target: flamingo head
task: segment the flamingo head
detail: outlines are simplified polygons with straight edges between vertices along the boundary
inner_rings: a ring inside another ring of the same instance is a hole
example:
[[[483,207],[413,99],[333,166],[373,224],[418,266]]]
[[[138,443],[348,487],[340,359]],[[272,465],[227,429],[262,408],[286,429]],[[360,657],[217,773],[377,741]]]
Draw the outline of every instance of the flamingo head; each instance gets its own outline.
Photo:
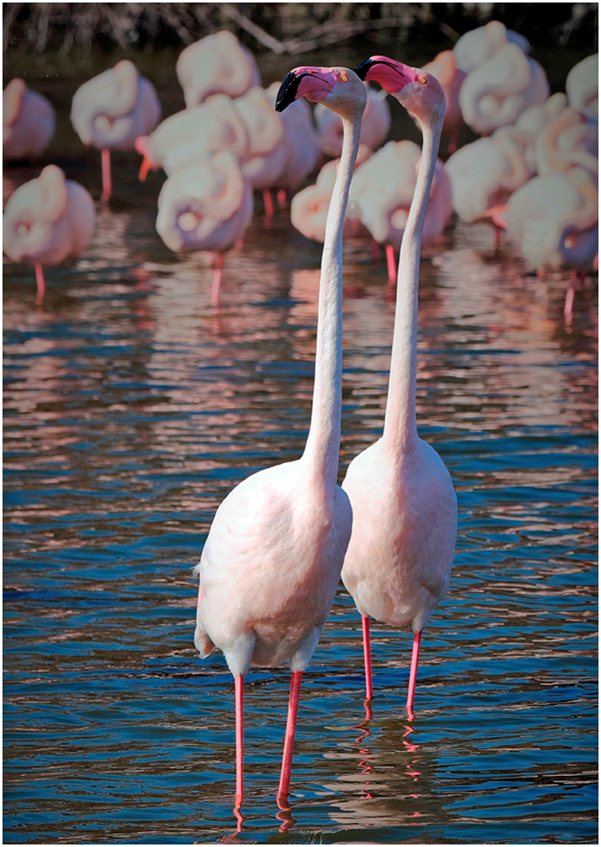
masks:
[[[429,123],[444,120],[446,101],[443,89],[437,79],[431,74],[384,56],[375,56],[369,58],[355,68],[355,73],[363,80],[372,80],[378,82],[386,92],[395,95],[404,107],[421,123],[425,120]]]
[[[277,96],[275,107],[280,112],[296,100],[302,97],[311,102],[319,102],[343,117],[350,118],[362,115],[367,102],[367,94],[364,84],[352,70],[342,67],[325,68],[321,67],[301,66],[290,71],[282,83]]]

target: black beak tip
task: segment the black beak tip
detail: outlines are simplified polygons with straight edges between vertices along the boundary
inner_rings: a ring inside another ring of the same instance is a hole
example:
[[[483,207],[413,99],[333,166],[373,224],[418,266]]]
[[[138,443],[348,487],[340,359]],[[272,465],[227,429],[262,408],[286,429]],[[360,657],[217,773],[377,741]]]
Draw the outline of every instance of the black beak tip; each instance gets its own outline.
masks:
[[[296,99],[296,95],[300,81],[300,77],[295,74],[294,71],[290,71],[282,82],[276,98],[275,109],[277,112],[281,112]]]
[[[354,68],[354,71],[360,79],[364,80],[367,74],[373,63],[372,59],[370,57],[364,61]]]

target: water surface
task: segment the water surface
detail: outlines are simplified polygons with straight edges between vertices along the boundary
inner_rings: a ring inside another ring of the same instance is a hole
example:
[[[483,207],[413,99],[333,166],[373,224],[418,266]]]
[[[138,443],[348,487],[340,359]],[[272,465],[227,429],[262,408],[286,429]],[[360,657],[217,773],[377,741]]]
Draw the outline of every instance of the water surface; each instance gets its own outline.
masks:
[[[220,653],[201,662],[192,644],[196,587],[191,577],[217,506],[233,485],[258,469],[299,456],[306,438],[311,400],[320,250],[293,230],[284,211],[265,229],[260,201],[243,246],[226,258],[221,307],[216,313],[210,302],[211,269],[206,259],[177,258],[164,247],[153,229],[159,173],[141,187],[136,180],[137,156],[120,155],[114,202],[100,214],[92,245],[74,266],[50,269],[44,309],[36,309],[33,271],[7,263],[4,270],[4,668],[5,842],[206,843],[234,835],[234,684]],[[592,286],[577,293],[572,325],[562,318],[566,276],[530,276],[506,239],[496,251],[490,226],[456,224],[424,251],[421,279],[417,409],[420,434],[437,448],[452,474],[459,501],[459,536],[450,591],[424,633],[414,719],[404,709],[412,636],[373,624],[374,704],[366,714],[359,617],[343,587],[303,683],[288,815],[275,806],[289,684],[288,669],[251,671],[246,688],[246,798],[240,842],[592,843],[597,839],[596,479],[597,295]],[[370,245],[359,240],[345,246],[344,357],[341,479],[351,459],[380,435],[386,396],[394,306],[386,290],[385,263],[372,267]],[[99,196],[95,154],[64,148],[62,161]],[[37,174],[37,167],[7,169],[5,177],[18,183]]]

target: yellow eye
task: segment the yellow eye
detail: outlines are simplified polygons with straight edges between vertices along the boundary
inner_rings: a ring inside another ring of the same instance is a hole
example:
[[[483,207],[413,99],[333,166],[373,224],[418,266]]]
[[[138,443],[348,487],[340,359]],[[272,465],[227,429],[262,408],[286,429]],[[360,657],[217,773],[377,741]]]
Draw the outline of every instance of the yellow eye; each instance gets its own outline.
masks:
[[[427,79],[425,76],[421,76],[419,79],[419,81],[421,84],[425,84],[427,83]]]
[[[347,82],[348,80],[349,79],[347,74],[346,73],[342,73],[340,76],[340,80],[343,82]]]

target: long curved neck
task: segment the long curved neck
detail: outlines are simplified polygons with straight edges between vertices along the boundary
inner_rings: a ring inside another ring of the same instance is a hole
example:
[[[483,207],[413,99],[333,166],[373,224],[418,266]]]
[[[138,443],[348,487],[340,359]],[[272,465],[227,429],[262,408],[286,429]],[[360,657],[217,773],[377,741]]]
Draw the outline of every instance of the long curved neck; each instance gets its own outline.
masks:
[[[344,220],[352,176],[359,143],[361,120],[360,116],[352,120],[343,119],[343,142],[341,158],[327,216],[325,236],[320,275],[314,389],[310,428],[303,459],[327,486],[335,486],[337,478],[341,420],[342,348],[342,240]]]
[[[403,237],[399,260],[395,317],[389,384],[383,435],[384,442],[395,456],[418,442],[415,408],[418,300],[419,274],[421,241],[439,145],[441,129],[441,123],[434,127],[426,124],[422,127],[423,137],[423,150],[414,195]]]

